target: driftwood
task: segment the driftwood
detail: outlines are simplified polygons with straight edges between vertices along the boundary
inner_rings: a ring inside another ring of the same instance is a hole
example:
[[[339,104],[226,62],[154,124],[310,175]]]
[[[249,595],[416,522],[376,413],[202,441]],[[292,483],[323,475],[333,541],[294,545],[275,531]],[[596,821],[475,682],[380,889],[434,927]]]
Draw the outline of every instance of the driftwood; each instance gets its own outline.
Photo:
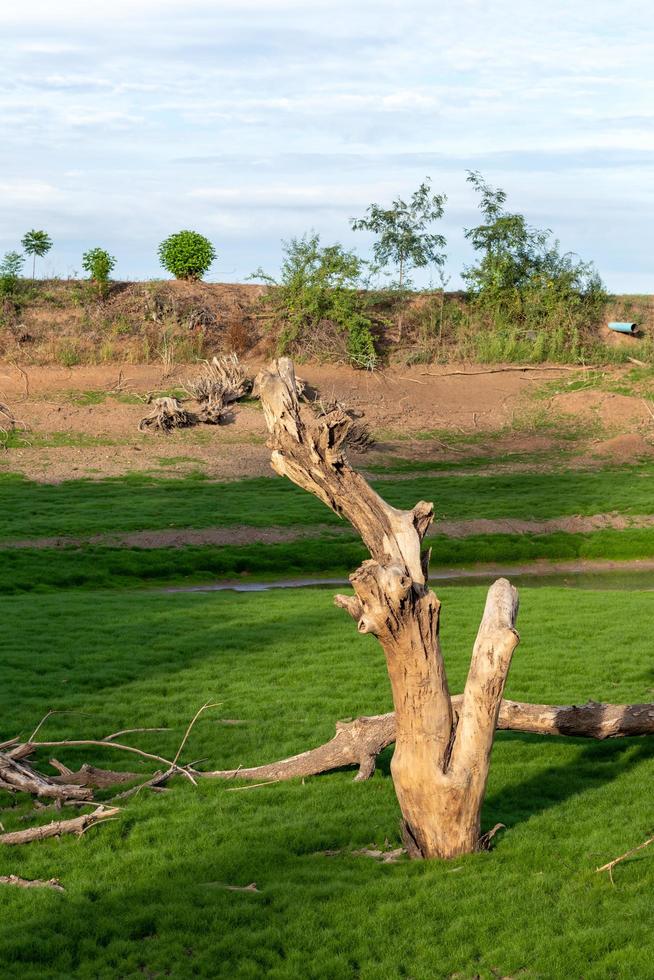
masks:
[[[91,827],[103,821],[112,819],[120,812],[119,808],[99,806],[95,811],[72,819],[57,821],[41,826],[29,828],[25,830],[0,834],[0,843],[9,846],[20,845],[53,837],[57,837],[67,834],[74,834],[80,836]]]
[[[355,596],[336,595],[335,602],[355,620],[359,632],[375,635],[385,655],[395,708],[394,716],[379,716],[341,725],[331,742],[311,752],[246,772],[252,777],[277,779],[309,774],[311,765],[358,764],[360,779],[372,773],[379,750],[395,739],[391,771],[403,819],[403,836],[410,856],[450,858],[485,847],[490,834],[481,835],[480,821],[493,741],[503,703],[504,686],[518,638],[515,626],[518,609],[518,594],[506,579],[499,579],[489,590],[463,694],[457,700],[450,697],[439,638],[440,602],[426,584],[430,552],[422,552],[422,542],[433,518],[433,505],[420,501],[412,510],[402,511],[388,505],[349,464],[343,451],[352,420],[339,408],[318,419],[301,414],[292,361],[282,357],[259,375],[256,383],[270,436],[272,468],[318,498],[357,529],[371,556],[350,577]],[[553,732],[573,720],[581,725],[586,710],[588,733],[602,730],[604,709],[560,709],[544,706],[514,708],[515,724]],[[651,721],[650,708],[644,708],[640,721]],[[245,776],[245,770],[229,772],[229,776]],[[618,723],[629,727],[623,715]]]
[[[352,766],[358,766],[356,781],[366,780],[374,773],[377,756],[395,742],[395,712],[336,722],[336,733],[331,740],[311,750],[275,762],[254,767],[212,771],[198,774],[209,778],[258,780],[266,779],[279,781],[299,777],[306,777]],[[502,699],[496,729],[554,736],[565,736],[603,740],[633,736],[654,735],[654,703],[623,705],[590,702],[582,706],[555,706],[524,703]],[[451,697],[453,715],[457,719],[462,701],[462,694]]]

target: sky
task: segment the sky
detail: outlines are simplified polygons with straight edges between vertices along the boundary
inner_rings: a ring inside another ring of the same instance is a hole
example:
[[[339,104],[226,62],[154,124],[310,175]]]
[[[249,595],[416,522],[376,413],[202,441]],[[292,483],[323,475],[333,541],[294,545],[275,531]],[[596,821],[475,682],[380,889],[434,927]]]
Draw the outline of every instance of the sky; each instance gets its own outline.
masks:
[[[65,277],[80,273],[82,252],[95,245],[106,248],[117,258],[116,279],[165,277],[157,259],[157,243],[174,231],[189,227],[210,237],[219,253],[208,280],[241,283],[258,266],[276,274],[284,240],[316,230],[325,244],[339,241],[369,256],[370,237],[350,229],[350,218],[361,216],[369,204],[409,196],[426,175],[448,200],[439,231],[447,237],[449,289],[459,287],[461,267],[473,259],[462,229],[476,224],[476,201],[464,173],[473,168],[509,193],[508,207],[524,213],[532,225],[551,229],[563,248],[595,262],[610,291],[654,293],[654,41],[651,0],[549,0],[282,0],[33,0],[28,4],[0,3],[0,195],[0,252],[17,248],[26,229],[46,228],[55,243],[40,272]]]

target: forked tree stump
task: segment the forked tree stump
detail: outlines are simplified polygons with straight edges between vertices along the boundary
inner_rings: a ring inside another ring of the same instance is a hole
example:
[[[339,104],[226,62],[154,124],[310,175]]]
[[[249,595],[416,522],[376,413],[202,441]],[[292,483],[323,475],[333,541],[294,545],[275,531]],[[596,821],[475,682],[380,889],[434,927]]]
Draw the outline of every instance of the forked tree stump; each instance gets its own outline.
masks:
[[[359,632],[375,634],[385,654],[395,709],[395,750],[392,763],[392,774],[410,852],[416,856],[450,858],[477,850],[481,836],[480,819],[493,740],[507,674],[518,639],[514,626],[518,608],[517,591],[503,578],[490,587],[459,712],[454,714],[439,642],[439,601],[427,584],[429,553],[421,553],[422,542],[433,518],[433,505],[421,501],[409,512],[390,507],[348,463],[342,448],[352,421],[338,409],[318,419],[301,415],[292,361],[282,357],[256,379],[269,432],[273,469],[318,497],[335,512],[347,518],[360,535],[372,556],[350,577],[356,596],[336,596],[335,601],[355,619]]]

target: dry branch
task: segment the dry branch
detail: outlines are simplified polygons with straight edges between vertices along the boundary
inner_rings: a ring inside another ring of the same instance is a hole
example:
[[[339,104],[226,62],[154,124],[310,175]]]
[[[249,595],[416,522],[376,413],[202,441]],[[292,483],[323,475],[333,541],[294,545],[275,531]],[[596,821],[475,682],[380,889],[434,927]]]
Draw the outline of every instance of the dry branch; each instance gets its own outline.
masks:
[[[520,366],[508,366],[476,371],[452,371],[439,373],[429,372],[420,372],[424,375],[434,377],[469,376],[487,375],[491,374],[512,372],[551,371],[579,371],[579,367],[575,367],[560,365],[553,366],[535,365],[524,365]],[[594,370],[590,366],[586,370]]]
[[[30,828],[20,831],[5,833],[0,835],[0,843],[8,846],[19,845],[53,837],[57,837],[67,834],[74,834],[80,836],[87,830],[98,823],[115,818],[120,811],[118,807],[107,807],[99,806],[95,811],[69,820],[55,821],[43,826]]]
[[[614,867],[619,863],[627,859],[643,849],[654,843],[654,837],[652,837],[642,843],[604,865],[596,869],[597,873],[608,871],[612,881],[612,872]]]
[[[106,770],[87,764],[83,764],[78,771],[73,771],[64,766],[55,759],[51,759],[49,764],[60,771],[60,776],[51,777],[51,782],[56,783],[60,782],[66,784],[69,788],[74,786],[89,787],[99,789],[109,788],[138,779],[139,775],[135,773]]]
[[[56,877],[48,880],[38,880],[40,879],[30,880],[24,879],[15,875],[0,876],[0,884],[16,886],[24,889],[41,888],[46,888],[61,892],[66,891],[60,882]]]

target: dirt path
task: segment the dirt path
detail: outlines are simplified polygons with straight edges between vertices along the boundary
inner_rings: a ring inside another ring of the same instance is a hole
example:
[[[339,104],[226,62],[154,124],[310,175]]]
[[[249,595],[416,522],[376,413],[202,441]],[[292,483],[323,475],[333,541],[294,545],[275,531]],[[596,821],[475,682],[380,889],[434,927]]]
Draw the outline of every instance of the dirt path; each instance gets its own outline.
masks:
[[[315,525],[296,529],[277,526],[262,528],[243,525],[229,527],[194,529],[167,529],[94,535],[86,537],[55,536],[42,538],[0,541],[0,549],[52,549],[93,545],[98,546],[147,549],[178,548],[189,546],[215,546],[281,543],[319,537],[326,534],[333,536],[352,535],[347,526]],[[437,522],[430,537],[465,538],[478,535],[507,534],[549,534],[559,531],[570,533],[588,533],[593,531],[609,529],[623,530],[629,528],[640,529],[654,527],[654,515],[627,516],[613,513],[588,516],[569,516],[540,521],[512,518],[491,520],[443,521]]]

